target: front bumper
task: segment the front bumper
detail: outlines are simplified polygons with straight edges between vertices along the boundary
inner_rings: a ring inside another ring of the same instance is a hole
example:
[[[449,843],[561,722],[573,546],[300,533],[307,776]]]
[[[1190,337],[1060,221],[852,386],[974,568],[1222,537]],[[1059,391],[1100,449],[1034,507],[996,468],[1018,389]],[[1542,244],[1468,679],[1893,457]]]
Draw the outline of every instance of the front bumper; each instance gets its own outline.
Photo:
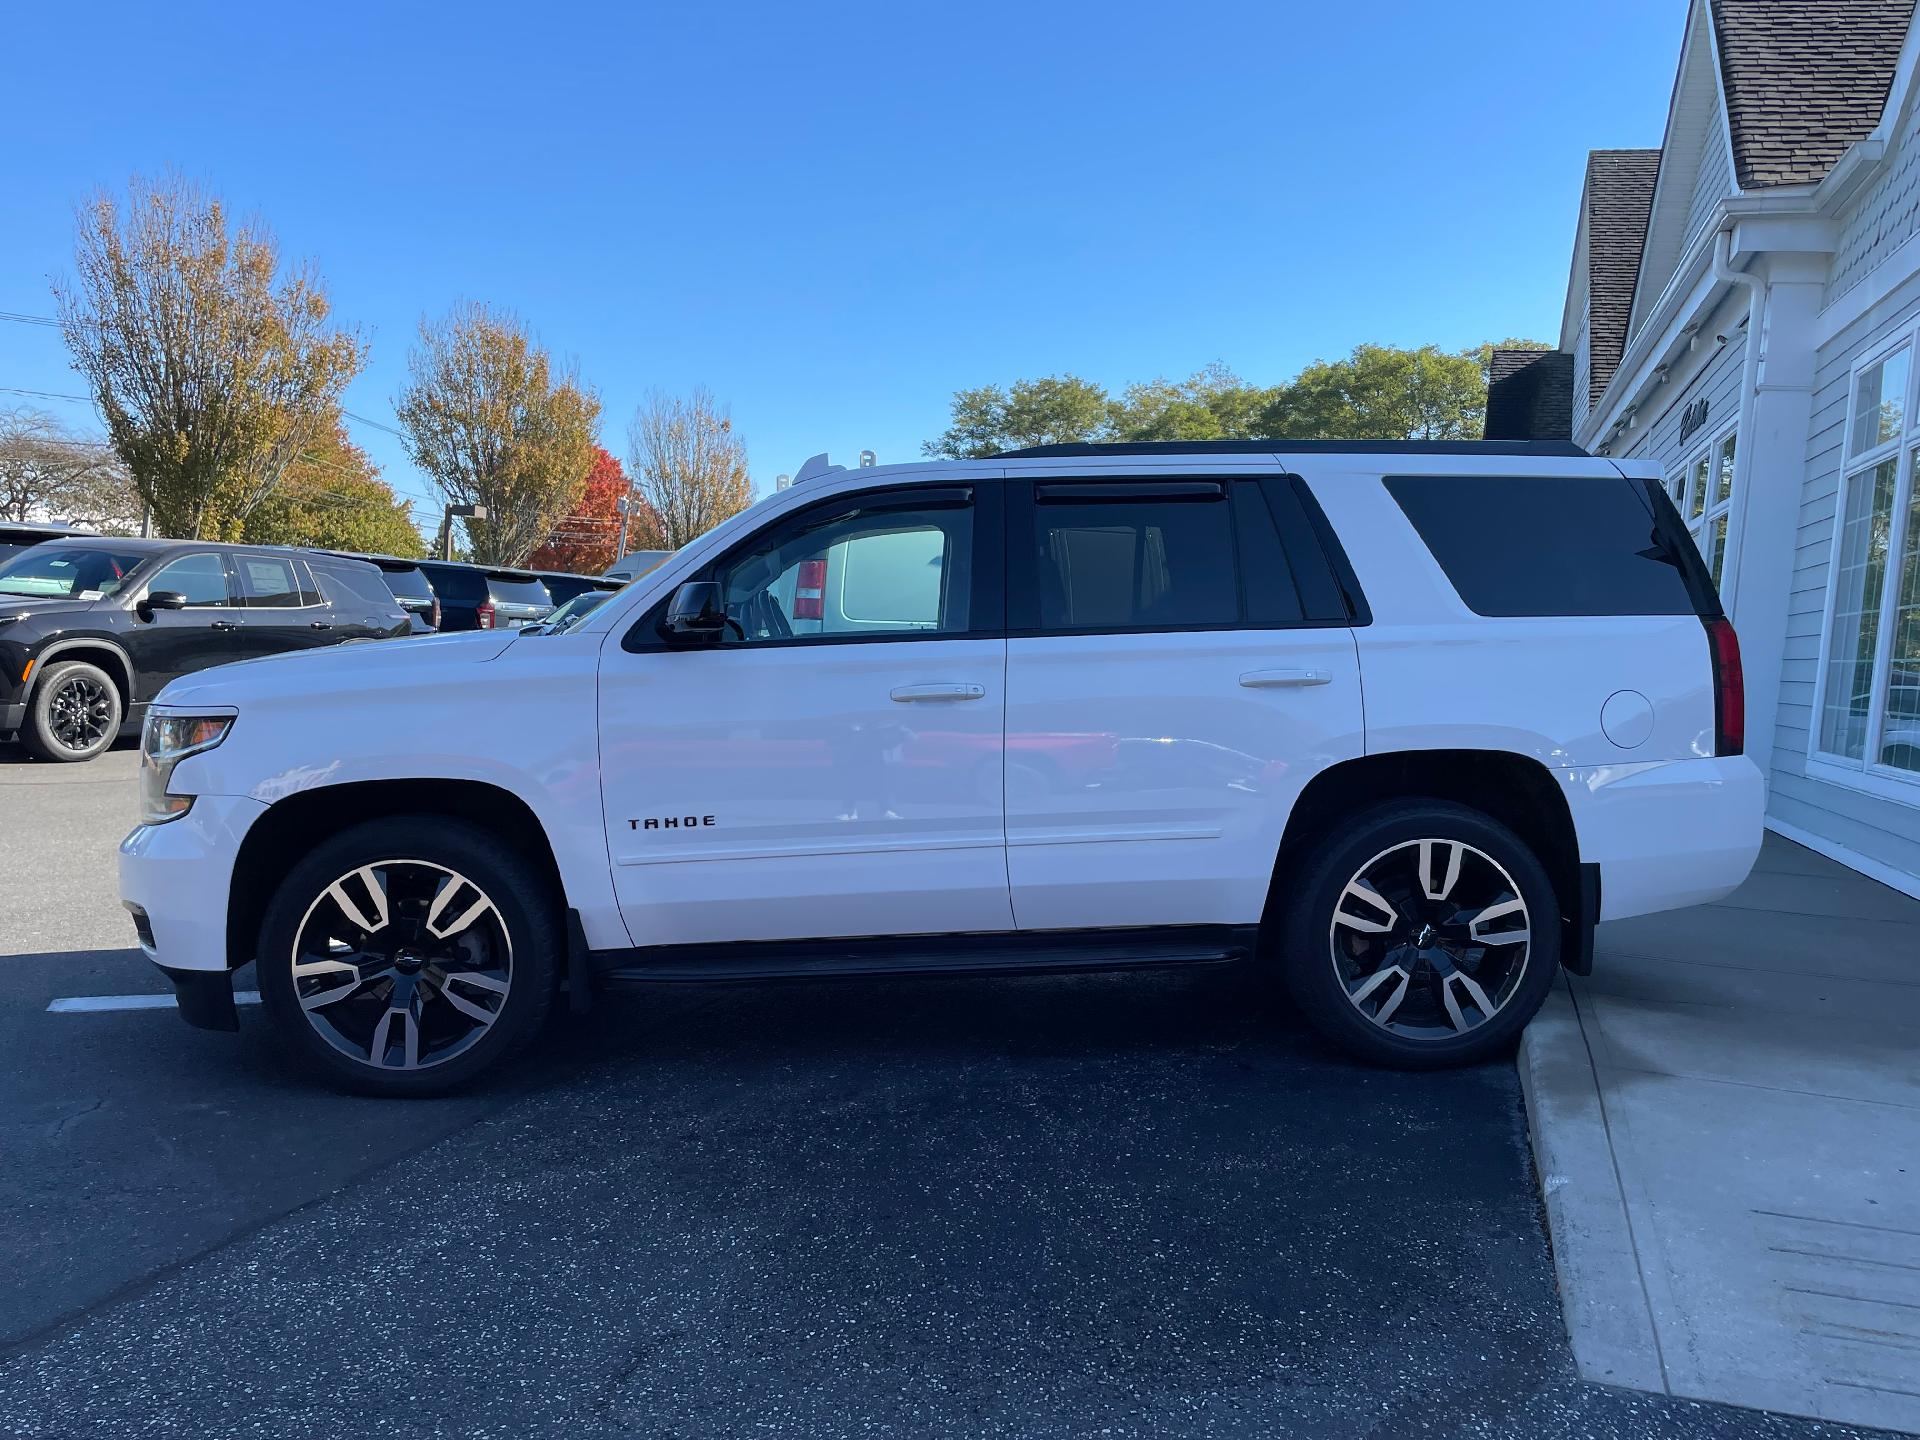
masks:
[[[137,826],[119,846],[119,896],[134,917],[141,950],[174,984],[184,1019],[207,1028],[235,1029],[226,925],[233,866],[246,832],[268,807],[247,797],[202,795],[185,816],[165,824]]]

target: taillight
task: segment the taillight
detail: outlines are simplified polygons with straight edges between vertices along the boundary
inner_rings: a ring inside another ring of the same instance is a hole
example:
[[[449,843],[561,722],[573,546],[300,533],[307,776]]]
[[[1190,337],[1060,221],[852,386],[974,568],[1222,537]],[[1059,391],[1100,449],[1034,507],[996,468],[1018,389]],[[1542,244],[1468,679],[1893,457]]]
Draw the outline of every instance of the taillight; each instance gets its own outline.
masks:
[[[494,628],[495,618],[495,608],[493,603],[489,600],[480,603],[476,609],[477,624],[478,628],[485,629]]]
[[[437,631],[441,626],[442,620],[441,604],[436,595],[431,601],[427,623],[432,629]]]
[[[1738,637],[1731,623],[1723,617],[1705,619],[1713,668],[1715,699],[1715,754],[1721,756],[1740,755],[1744,750],[1745,712],[1744,677]]]
[[[823,559],[800,561],[796,578],[793,606],[793,619],[823,620],[824,593],[828,563]]]

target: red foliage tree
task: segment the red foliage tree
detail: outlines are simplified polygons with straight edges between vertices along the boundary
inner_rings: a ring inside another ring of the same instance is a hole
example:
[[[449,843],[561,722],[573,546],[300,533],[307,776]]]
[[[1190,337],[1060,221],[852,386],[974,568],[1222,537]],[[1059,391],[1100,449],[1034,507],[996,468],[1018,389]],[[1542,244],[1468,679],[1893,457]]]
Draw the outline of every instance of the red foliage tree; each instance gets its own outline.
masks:
[[[602,447],[596,447],[593,462],[582,495],[569,514],[561,518],[540,546],[533,551],[528,562],[530,568],[599,575],[619,557],[617,549],[620,531],[619,500],[628,493],[629,483],[620,461]],[[658,526],[636,496],[636,510],[629,524],[629,548],[636,548],[633,536],[646,534]]]

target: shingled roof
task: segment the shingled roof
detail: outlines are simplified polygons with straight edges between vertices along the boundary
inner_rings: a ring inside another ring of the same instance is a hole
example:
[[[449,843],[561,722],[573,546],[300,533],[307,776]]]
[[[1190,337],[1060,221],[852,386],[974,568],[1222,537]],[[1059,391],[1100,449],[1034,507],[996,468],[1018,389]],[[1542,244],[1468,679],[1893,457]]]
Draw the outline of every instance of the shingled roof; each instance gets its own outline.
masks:
[[[1878,124],[1916,0],[1711,0],[1738,182],[1743,190],[1819,182],[1852,143],[1868,135]]]
[[[1622,357],[1661,154],[1659,149],[1597,150],[1589,153],[1585,186],[1590,372],[1590,401],[1598,402]]]

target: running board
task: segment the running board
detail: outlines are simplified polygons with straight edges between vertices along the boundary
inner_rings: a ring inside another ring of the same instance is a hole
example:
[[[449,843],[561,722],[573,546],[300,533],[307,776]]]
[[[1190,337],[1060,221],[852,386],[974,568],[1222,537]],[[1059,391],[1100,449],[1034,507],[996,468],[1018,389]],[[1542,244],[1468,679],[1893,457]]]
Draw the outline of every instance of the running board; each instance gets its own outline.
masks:
[[[1006,975],[1124,970],[1232,963],[1253,955],[1258,926],[1185,926],[1085,931],[1011,932],[667,946],[592,952],[587,958],[595,986],[673,982],[757,981],[796,978],[990,974]]]

